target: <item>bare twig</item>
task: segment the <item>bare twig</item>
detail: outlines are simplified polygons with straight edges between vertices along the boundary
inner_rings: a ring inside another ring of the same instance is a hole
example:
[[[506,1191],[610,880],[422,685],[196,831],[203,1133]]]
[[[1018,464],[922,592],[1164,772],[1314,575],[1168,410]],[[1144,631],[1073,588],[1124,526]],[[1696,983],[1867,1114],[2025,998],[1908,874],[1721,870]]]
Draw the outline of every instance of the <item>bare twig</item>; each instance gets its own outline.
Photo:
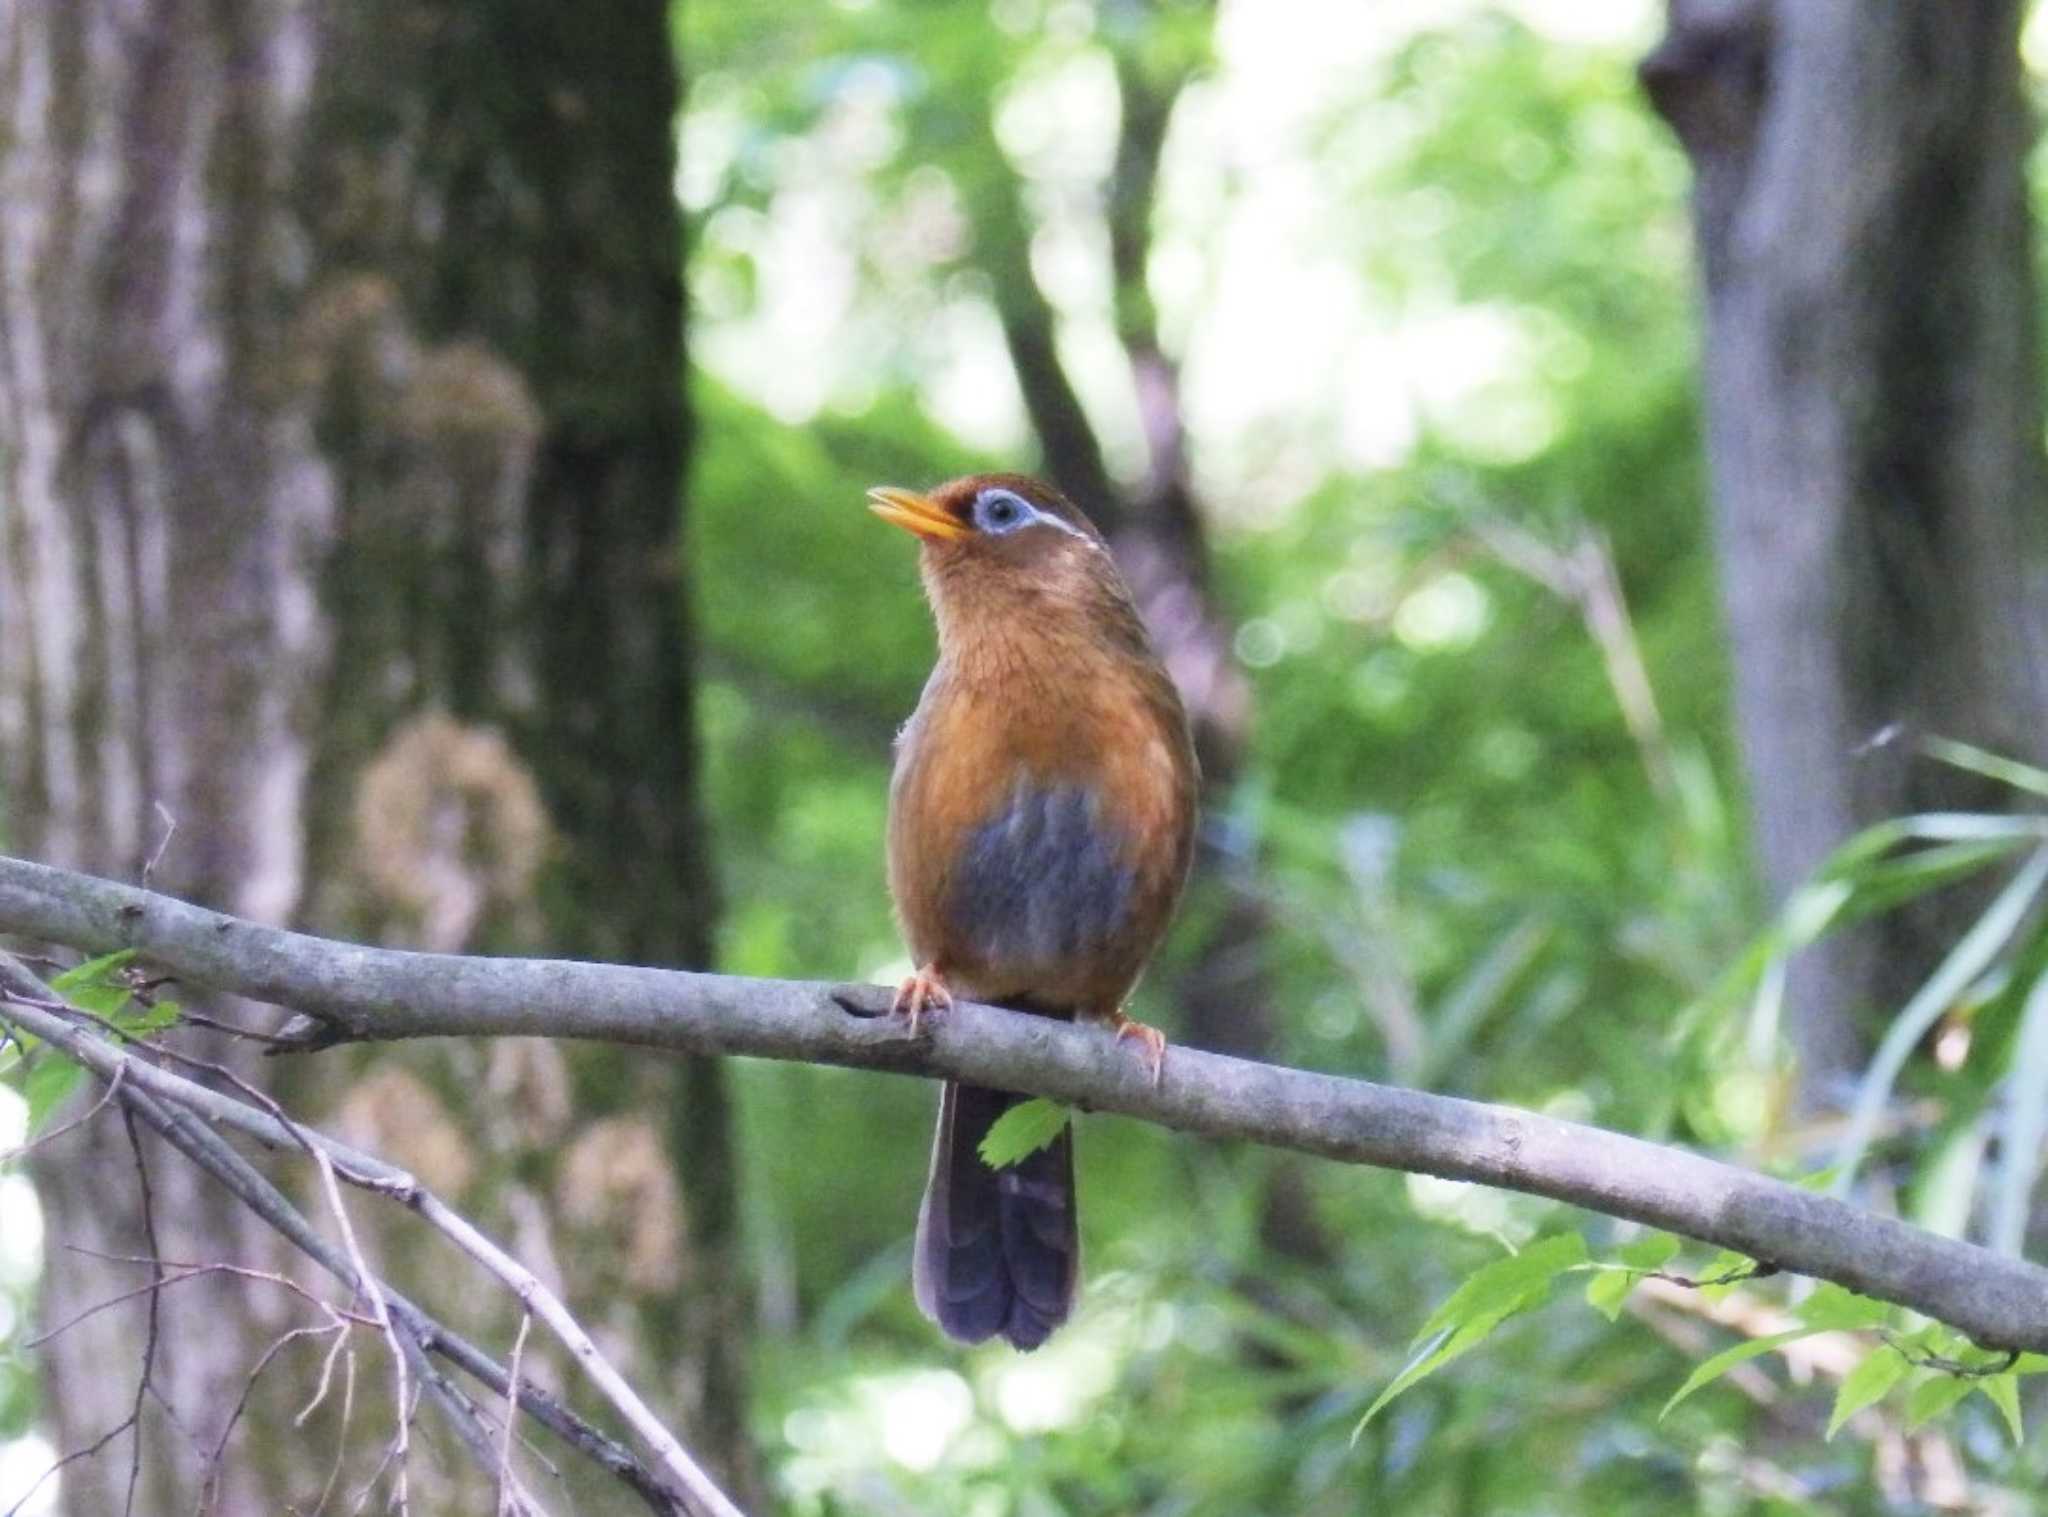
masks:
[[[525,1310],[542,1318],[637,1434],[656,1451],[659,1461],[711,1517],[740,1517],[730,1502],[596,1346],[563,1302],[536,1276],[408,1174],[315,1133],[293,1120],[274,1099],[224,1065],[188,1055],[161,1042],[148,1042],[153,1051],[223,1080],[264,1111],[291,1142],[317,1163],[349,1250],[368,1279],[334,1183],[337,1170],[352,1184],[389,1195],[406,1205],[504,1283],[520,1300]],[[94,1023],[118,1040],[143,1042],[103,1017],[71,1007],[68,1014]],[[404,1491],[403,1428],[399,1444],[400,1491]],[[400,1405],[405,1404],[403,1368],[399,1372]]]
[[[207,1128],[179,1110],[181,1106],[272,1146],[324,1153],[338,1178],[408,1200],[426,1194],[409,1175],[344,1145],[133,1056],[61,1015],[27,1003],[37,998],[33,980],[10,956],[0,953],[0,1020],[15,1020],[109,1081],[125,1069],[129,1095],[142,1101],[137,1113],[153,1126],[165,1122],[172,1141],[219,1178],[265,1220],[344,1283],[355,1286],[356,1266],[318,1235],[290,1203]],[[425,1350],[444,1357],[556,1433],[634,1490],[653,1511],[671,1516],[735,1510],[694,1497],[688,1502],[663,1478],[544,1391],[526,1382],[514,1388],[506,1371],[491,1358],[387,1287],[383,1289],[393,1323]],[[495,1473],[494,1451],[486,1458],[485,1471]],[[27,995],[14,995],[27,977]],[[474,1234],[487,1251],[496,1247]]]
[[[157,868],[166,854],[178,828],[177,819],[160,800],[153,803],[156,814],[164,825],[164,830],[158,842],[141,869],[140,880],[144,888],[148,887]]]
[[[378,1325],[391,1345],[397,1417],[392,1450],[396,1466],[394,1502],[402,1517],[409,1511],[408,1451],[411,1409],[415,1403],[409,1380],[406,1349],[393,1322],[383,1288],[366,1263],[336,1181],[333,1164],[325,1153],[313,1150],[320,1171],[323,1191],[342,1237],[348,1257],[355,1272],[357,1291],[368,1300]]]
[[[328,1358],[330,1363],[333,1349],[345,1341],[350,1331],[350,1322],[337,1313],[331,1313],[332,1321],[323,1324],[289,1329],[273,1340],[248,1373],[235,1403],[204,1463],[195,1517],[201,1517],[211,1502],[216,1500],[226,1447],[247,1406],[262,1373],[281,1352],[300,1339],[332,1334],[333,1341]]]
[[[145,1151],[138,1136],[133,1109],[123,1106],[122,1121],[136,1169],[146,1253],[151,1274],[151,1288],[148,1295],[145,1336],[139,1375],[129,1419],[132,1425],[131,1460],[124,1502],[124,1517],[132,1517],[135,1492],[140,1479],[143,1441],[142,1407],[151,1387],[160,1334],[161,1294],[157,1288],[164,1278],[159,1239],[155,1219],[153,1193]],[[109,1082],[108,1091],[115,1089],[115,1082]]]
[[[351,1342],[344,1354],[344,1380],[341,1416],[337,1430],[334,1456],[311,1517],[320,1517],[339,1480],[347,1449],[347,1439],[353,1416],[356,1367],[356,1360]],[[323,1367],[320,1391],[299,1414],[298,1421],[303,1422],[319,1404],[325,1393],[328,1375],[332,1367],[332,1353]]]
[[[1137,1061],[1118,1056],[1095,1029],[963,1003],[912,1038],[883,987],[809,984],[585,963],[418,954],[375,949],[271,929],[112,882],[0,857],[0,928],[101,952],[133,945],[189,980],[310,1013],[292,1035],[307,1049],[351,1040],[461,1035],[564,1035],[702,1053],[732,1053],[945,1077],[1048,1097],[1079,1108],[1115,1112],[1190,1132],[1519,1190],[1679,1233],[1937,1317],[1989,1348],[2048,1351],[2048,1270],[1680,1149],[1534,1113],[1175,1048],[1156,1086]]]
[[[512,1495],[516,1490],[512,1459],[516,1418],[509,1414],[503,1419],[499,1461],[499,1517],[513,1517],[511,1510]],[[508,1362],[509,1389],[507,1397],[508,1405],[515,1404],[520,1380],[523,1354],[532,1321],[531,1313],[522,1312],[519,1327]]]

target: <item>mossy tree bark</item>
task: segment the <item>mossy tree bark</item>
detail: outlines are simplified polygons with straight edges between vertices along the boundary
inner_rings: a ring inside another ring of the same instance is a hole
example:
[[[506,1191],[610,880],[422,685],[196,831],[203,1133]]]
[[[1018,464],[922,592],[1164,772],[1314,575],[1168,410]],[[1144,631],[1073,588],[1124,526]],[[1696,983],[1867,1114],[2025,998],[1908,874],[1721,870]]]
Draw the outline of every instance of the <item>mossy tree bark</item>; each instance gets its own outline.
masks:
[[[2048,491],[2044,491],[2035,291],[2024,170],[2032,133],[2018,59],[2019,1],[1673,0],[1668,36],[1642,68],[1647,89],[1691,156],[1705,309],[1705,396],[1724,602],[1734,650],[1737,709],[1762,874],[1779,901],[1858,827],[1911,810],[2006,805],[2008,796],[1915,755],[1921,736],[1961,738],[2037,763],[2048,757]],[[1946,900],[1827,942],[1794,965],[1790,1002],[1808,1106],[1830,1103],[1860,1064],[1873,1017],[1901,1005],[1979,902]]]
[[[159,801],[178,821],[154,880],[243,913],[425,946],[536,950],[673,965],[705,964],[714,905],[692,734],[683,544],[682,242],[673,195],[676,82],[666,3],[630,0],[588,12],[541,3],[160,0],[141,9],[81,1],[0,7],[0,88],[9,117],[0,234],[0,773],[9,843],[36,857],[135,878],[160,839]],[[455,1044],[378,1053],[293,1097],[420,1168],[557,1282],[701,1455],[742,1492],[752,1483],[741,1436],[736,1212],[726,1086],[714,1062],[636,1060],[530,1043],[482,1052]],[[177,1417],[205,1447],[288,1304],[226,1283],[166,1298],[159,1382]],[[37,1170],[52,1242],[138,1252],[140,1205],[120,1126],[99,1124],[55,1149]],[[142,1316],[115,1311],[46,1349],[46,1417],[60,1447],[79,1447],[127,1413]],[[326,1472],[287,1429],[298,1387],[261,1392],[227,1454],[222,1512],[272,1513],[311,1499]],[[165,1256],[264,1259],[264,1245],[172,1155],[153,1156],[154,1212]],[[166,1409],[146,1410],[141,1511],[192,1510],[202,1463]],[[127,1468],[115,1451],[64,1476],[67,1511],[118,1511]],[[54,1321],[125,1283],[102,1266],[50,1270],[42,1312]],[[370,1216],[361,1219],[401,1285],[436,1303],[438,1281]],[[488,1339],[515,1319],[473,1291],[448,1314]],[[210,1051],[256,1079],[276,1068],[224,1047]]]

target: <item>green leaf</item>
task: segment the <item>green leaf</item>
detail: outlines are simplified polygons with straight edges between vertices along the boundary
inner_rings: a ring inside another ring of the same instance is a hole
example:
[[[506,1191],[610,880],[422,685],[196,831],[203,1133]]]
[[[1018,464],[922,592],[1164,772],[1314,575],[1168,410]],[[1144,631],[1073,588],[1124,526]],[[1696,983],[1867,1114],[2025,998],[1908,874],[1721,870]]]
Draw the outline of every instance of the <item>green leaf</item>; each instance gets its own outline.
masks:
[[[1796,1310],[1796,1315],[1813,1331],[1859,1331],[1877,1328],[1888,1324],[1894,1309],[1888,1304],[1858,1295],[1837,1284],[1823,1283],[1815,1289]]]
[[[984,1163],[995,1169],[1007,1168],[1051,1144],[1068,1125],[1069,1115],[1066,1108],[1046,1098],[1032,1098],[1010,1108],[992,1126],[979,1145],[979,1153]]]
[[[1910,999],[1893,1020],[1860,1081],[1847,1128],[1834,1160],[1840,1171],[1831,1192],[1839,1197],[1848,1191],[1901,1069],[1924,1035],[1991,963],[2021,925],[2048,881],[2048,847],[2038,847]]]
[[[1990,1222],[1985,1243],[1995,1251],[2018,1258],[2024,1240],[2044,1139],[2048,1132],[2048,1050],[2048,973],[2035,980],[2026,997],[2011,1074],[2008,1080],[2001,1147],[2003,1157],[1993,1191]]]
[[[1352,1432],[1354,1442],[1380,1410],[1412,1385],[1474,1348],[1507,1318],[1544,1301],[1556,1276],[1586,1263],[1586,1246],[1578,1233],[1567,1233],[1536,1241],[1518,1253],[1488,1264],[1471,1276],[1438,1308],[1417,1336],[1418,1352],[1368,1408]]]
[[[180,1005],[173,1001],[160,1001],[149,1005],[138,1004],[132,1012],[116,1015],[111,1018],[120,1030],[132,1037],[141,1038],[176,1025],[182,1014]]]
[[[100,1017],[113,1018],[126,1007],[131,998],[131,989],[120,974],[137,956],[137,950],[125,949],[89,960],[53,978],[49,984],[73,1005]]]
[[[2015,1446],[2023,1446],[2023,1422],[2018,1396],[2018,1378],[2013,1372],[2008,1371],[1999,1375],[1981,1378],[1974,1382],[1976,1388],[1996,1405],[2004,1417]]]
[[[1732,1250],[1724,1250],[1718,1254],[1694,1277],[1701,1282],[1699,1293],[1702,1299],[1711,1303],[1722,1300],[1752,1277],[1757,1262],[1748,1256]]]
[[[88,960],[57,975],[49,982],[51,988],[68,997],[72,991],[90,986],[116,983],[113,976],[136,958],[138,951],[131,948],[117,951]]]
[[[1589,1283],[1586,1292],[1587,1302],[1611,1322],[1617,1320],[1621,1307],[1645,1274],[1663,1268],[1680,1250],[1680,1241],[1672,1234],[1656,1231],[1621,1248],[1614,1262],[1593,1266],[1599,1271]]]
[[[1908,1429],[1913,1431],[1948,1412],[1976,1388],[1973,1379],[1938,1371],[1915,1386],[1908,1396],[1906,1410]]]
[[[1800,887],[1788,901],[1783,914],[1783,934],[1788,945],[1795,948],[1808,946],[1822,936],[1835,917],[1852,896],[1853,888],[1847,881],[1825,880]]]
[[[1923,741],[1922,748],[1929,756],[1958,768],[2000,781],[2033,794],[2048,796],[2048,772],[1960,741],[1931,736]]]
[[[1534,1241],[1518,1252],[1490,1262],[1471,1275],[1438,1307],[1417,1334],[1417,1344],[1446,1328],[1456,1328],[1503,1307],[1508,1313],[1518,1309],[1533,1289],[1546,1290],[1553,1277],[1587,1262],[1587,1254],[1583,1238],[1574,1231]]]
[[[23,1083],[23,1093],[28,1107],[27,1130],[30,1137],[40,1133],[49,1120],[81,1082],[86,1072],[82,1066],[53,1053],[47,1053],[30,1067]]]
[[[1738,1343],[1702,1362],[1665,1404],[1658,1415],[1660,1421],[1681,1403],[1693,1394],[1739,1365],[1811,1334],[1816,1329],[1800,1328]]]
[[[1843,1379],[1837,1393],[1825,1436],[1829,1441],[1849,1417],[1880,1400],[1905,1376],[1910,1367],[1908,1360],[1888,1343],[1878,1347],[1864,1357]]]

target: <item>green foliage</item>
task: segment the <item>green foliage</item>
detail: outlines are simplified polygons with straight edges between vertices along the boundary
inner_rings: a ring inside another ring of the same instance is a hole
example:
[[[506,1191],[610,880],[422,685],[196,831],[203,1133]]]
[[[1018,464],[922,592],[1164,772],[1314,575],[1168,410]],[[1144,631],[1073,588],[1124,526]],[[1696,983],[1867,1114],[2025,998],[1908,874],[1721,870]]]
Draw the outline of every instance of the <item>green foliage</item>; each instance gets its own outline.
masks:
[[[1743,1340],[1711,1356],[1696,1366],[1681,1386],[1665,1403],[1659,1415],[1661,1420],[1697,1391],[1714,1382],[1736,1367],[1808,1335],[1814,1329],[1803,1328],[1786,1330],[1760,1338]]]
[[[49,983],[68,1003],[100,1019],[119,1035],[139,1039],[174,1025],[179,1015],[177,1004],[138,995],[133,973],[135,950],[124,950],[85,961],[53,977]],[[0,1052],[0,1078],[21,1101],[21,1130],[25,1140],[44,1135],[59,1112],[87,1080],[87,1069],[30,1035],[10,1032],[5,1050]],[[0,1267],[0,1448],[29,1430],[37,1401],[33,1358],[17,1348],[33,1298],[33,1276],[17,1278]],[[20,1207],[24,1196],[0,1197],[0,1207]],[[8,1138],[0,1135],[0,1161],[8,1157]],[[5,1249],[0,1249],[0,1266],[8,1263]],[[0,1164],[0,1182],[6,1179],[6,1166]]]
[[[118,1034],[137,1040],[175,1024],[179,1014],[176,1002],[139,999],[127,971],[137,956],[132,948],[90,959],[54,977],[49,984],[70,1004],[105,1021]],[[18,1083],[27,1103],[27,1129],[30,1136],[41,1133],[60,1107],[86,1081],[85,1067],[42,1047],[37,1039],[24,1034],[19,1036],[25,1068]]]
[[[980,1158],[991,1168],[1007,1168],[1051,1144],[1068,1125],[1071,1114],[1059,1103],[1043,1098],[1033,1098],[1010,1108],[991,1128],[979,1145]]]
[[[1829,1419],[1826,1436],[1830,1441],[1848,1418],[1881,1400],[1906,1376],[1910,1367],[1904,1355],[1886,1343],[1873,1349],[1841,1381]]]
[[[1544,1303],[1557,1276],[1585,1262],[1585,1243],[1577,1232],[1552,1236],[1484,1267],[1468,1278],[1423,1325],[1414,1357],[1368,1407],[1354,1431],[1354,1439],[1376,1415],[1405,1390],[1477,1346],[1510,1317]]]
[[[1600,1264],[1586,1291],[1587,1302],[1611,1322],[1616,1322],[1628,1297],[1646,1274],[1660,1270],[1674,1259],[1682,1246],[1681,1241],[1670,1233],[1655,1232],[1624,1246],[1613,1262]]]
[[[1138,471],[1103,243],[1116,110],[1090,114],[1121,68],[1197,81],[1170,134],[1145,291],[1183,368],[1218,600],[1234,619],[1257,714],[1235,791],[1210,798],[1210,830],[1242,874],[1197,886],[1149,984],[1170,984],[1239,891],[1271,920],[1254,969],[1288,1061],[1528,1106],[1806,1171],[1827,1160],[1789,1118],[1781,1033],[1784,960],[1820,937],[2013,868],[2041,837],[2024,818],[1910,817],[1856,839],[1766,933],[1757,933],[1702,503],[1684,163],[1636,87],[1637,44],[1572,44],[1495,10],[1435,18],[1380,7],[1386,41],[1317,98],[1299,136],[1235,143],[1213,115],[1242,62],[1203,5],[803,3],[777,10],[709,0],[680,9],[694,103],[685,125],[697,416],[690,528],[705,682],[699,704],[722,854],[725,968],[760,974],[891,979],[905,969],[880,861],[890,733],[913,706],[933,645],[908,545],[866,517],[863,489],[1030,463],[997,426],[948,431],[959,392],[1008,394],[997,299],[1022,270],[1047,276],[1068,368],[1123,475]],[[2006,1393],[1937,1366],[1990,1362],[1842,1292],[1813,1291],[1786,1333],[1683,1354],[1636,1324],[1645,1272],[1695,1280],[1702,1305],[1794,1299],[1738,1254],[1699,1259],[1665,1234],[1580,1244],[1589,1312],[1549,1305],[1572,1223],[1547,1202],[1358,1172],[1297,1170],[1106,1120],[1077,1135],[1088,1277],[1079,1321],[1029,1359],[936,1343],[903,1286],[932,1093],[833,1071],[745,1066],[739,1073],[747,1217],[764,1298],[756,1418],[791,1513],[908,1509],[996,1514],[1739,1513],[1774,1511],[1717,1452],[1749,1443],[1760,1415],[1744,1396],[1696,1392],[1796,1338],[1853,1333],[1865,1353],[1855,1386],[1788,1387],[1819,1407],[1872,1393],[1875,1418],[1942,1418],[1980,1480],[2022,1487],[2048,1473],[2040,1452],[1986,1453]],[[2048,974],[2048,952],[2029,920],[2010,925],[1934,1024],[1970,1034],[1959,1068],[1907,1059],[1880,1103],[1939,1107],[1931,1127],[1885,1128],[1822,1183],[1894,1180],[1915,1216],[1976,1236],[1988,1201],[2034,1177],[2003,1157],[2042,1104],[2006,1101],[2048,1056],[2027,992]],[[1210,305],[1270,183],[1322,196],[1313,252],[1385,343],[1344,353],[1295,415],[1258,411],[1270,375],[1205,372]],[[1847,1513],[1884,1509],[1860,1440],[1865,1418],[1807,1449],[1769,1440],[1770,1475]],[[1412,403],[1413,437],[1366,458],[1338,443],[1382,378]],[[1596,605],[1502,545],[1610,567],[1626,601]],[[1474,380],[1456,337],[1478,330],[1518,355]],[[1617,694],[1633,653],[1656,696],[1652,723]],[[1942,755],[2006,786],[2029,778],[2000,758],[1953,749]]]

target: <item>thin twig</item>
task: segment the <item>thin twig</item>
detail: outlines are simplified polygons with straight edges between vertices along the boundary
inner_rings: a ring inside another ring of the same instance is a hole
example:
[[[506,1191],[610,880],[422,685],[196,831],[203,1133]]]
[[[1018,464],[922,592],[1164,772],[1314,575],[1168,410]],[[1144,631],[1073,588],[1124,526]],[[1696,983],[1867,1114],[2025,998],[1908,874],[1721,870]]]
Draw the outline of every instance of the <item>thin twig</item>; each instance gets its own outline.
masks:
[[[142,886],[147,889],[154,873],[164,857],[178,828],[177,819],[160,800],[154,803],[154,809],[164,825],[164,830],[155,848],[142,866],[140,880]]]
[[[133,1110],[123,1105],[122,1114],[123,1125],[133,1158],[139,1187],[141,1217],[152,1287],[148,1295],[145,1336],[140,1369],[130,1416],[133,1429],[130,1466],[123,1509],[124,1517],[132,1517],[135,1492],[140,1478],[143,1437],[141,1417],[144,1400],[150,1390],[160,1334],[161,1294],[159,1287],[164,1277],[160,1244],[154,1215],[154,1199],[146,1155],[137,1132]]]
[[[524,1349],[532,1322],[531,1313],[522,1312],[520,1323],[508,1361],[509,1386],[507,1395],[508,1411],[502,1422],[502,1437],[499,1458],[499,1517],[510,1517],[510,1494],[514,1488],[512,1457],[517,1418],[508,1410],[516,1404]]]
[[[383,1287],[367,1265],[339,1189],[332,1162],[324,1152],[312,1150],[321,1175],[323,1191],[343,1239],[345,1250],[356,1275],[355,1290],[368,1300],[379,1327],[391,1345],[397,1420],[391,1452],[395,1459],[394,1504],[402,1517],[409,1513],[409,1478],[408,1463],[410,1419],[414,1400],[409,1378],[406,1349],[393,1322]]]
[[[283,1350],[303,1338],[333,1334],[336,1346],[345,1340],[351,1325],[337,1313],[330,1323],[289,1329],[273,1340],[248,1373],[235,1403],[202,1467],[204,1471],[194,1517],[200,1517],[218,1497],[226,1447],[247,1406],[262,1373]]]
[[[338,1177],[390,1193],[419,1188],[404,1172],[134,1056],[58,1014],[42,1010],[40,985],[12,957],[0,952],[0,1018],[15,1020],[108,1080],[124,1069],[139,1113],[255,1210],[256,1214],[345,1283],[354,1285],[354,1268],[342,1254],[320,1237],[290,1203],[208,1128],[179,1113],[179,1106],[238,1130],[272,1147],[319,1148],[330,1155]],[[519,1385],[515,1404],[631,1488],[654,1511],[668,1517],[686,1517],[693,1509],[663,1477],[536,1385]],[[386,1296],[394,1318],[429,1351],[445,1358],[500,1395],[511,1389],[506,1371],[486,1354],[387,1287]],[[169,1108],[158,1105],[159,1097],[178,1104]],[[347,1358],[352,1384],[353,1352]]]
[[[344,1356],[344,1385],[341,1417],[337,1432],[334,1456],[320,1495],[309,1517],[321,1517],[341,1475],[347,1449],[348,1432],[352,1422],[356,1375],[356,1359],[351,1342]],[[309,1404],[301,1416],[309,1415],[318,1401]]]

